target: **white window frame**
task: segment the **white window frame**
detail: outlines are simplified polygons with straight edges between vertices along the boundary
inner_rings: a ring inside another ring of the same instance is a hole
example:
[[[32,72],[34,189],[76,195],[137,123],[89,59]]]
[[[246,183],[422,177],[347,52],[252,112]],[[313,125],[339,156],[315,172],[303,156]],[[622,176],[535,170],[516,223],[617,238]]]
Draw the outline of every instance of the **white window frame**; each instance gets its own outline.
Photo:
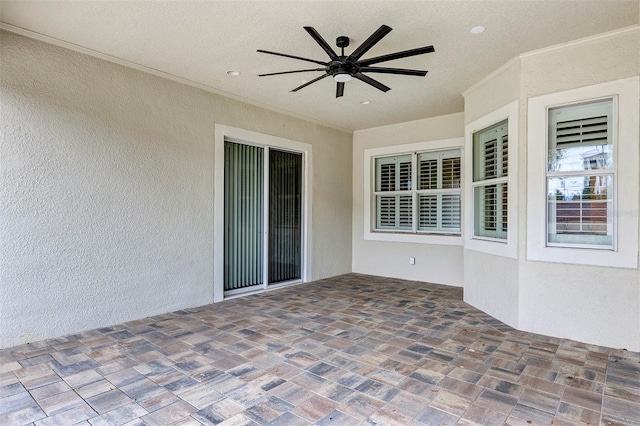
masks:
[[[516,100],[470,123],[465,126],[465,163],[469,168],[464,181],[463,201],[465,206],[464,210],[464,222],[468,231],[465,235],[464,242],[464,248],[493,255],[516,259],[518,255],[518,249],[517,245],[518,237],[518,148],[519,141],[518,132],[518,101]],[[508,174],[506,179],[491,179],[497,183],[507,183],[508,187],[507,202],[508,207],[507,218],[507,239],[474,236],[474,189],[479,182],[473,182],[473,139],[474,134],[501,122],[507,119],[508,133]]]
[[[441,245],[453,245],[462,246],[463,240],[464,224],[461,220],[461,234],[454,234],[425,231],[413,232],[417,227],[417,217],[413,218],[413,230],[409,231],[391,230],[375,230],[375,197],[374,193],[375,185],[375,158],[406,154],[443,151],[456,149],[460,149],[461,157],[461,182],[464,182],[464,138],[447,139],[368,149],[364,150],[364,240],[371,240],[397,242],[418,243]],[[414,155],[412,167],[412,174],[415,182],[417,172]],[[414,195],[413,203],[417,203],[417,195]],[[460,203],[463,204],[463,196]],[[423,191],[412,191],[416,193]]]
[[[608,138],[611,142],[612,156],[612,164],[610,168],[597,169],[593,170],[550,171],[548,164],[546,170],[546,185],[549,186],[549,179],[556,178],[575,178],[591,176],[598,176],[602,177],[611,176],[613,180],[613,190],[611,196],[611,202],[605,201],[612,206],[607,208],[608,212],[612,212],[616,211],[616,204],[615,189],[617,185],[616,156],[617,158],[617,126],[615,126],[617,114],[617,97],[608,97],[601,99],[595,99],[588,102],[573,103],[565,105],[560,105],[553,107],[547,107],[547,127],[551,125],[549,116],[552,108],[563,108],[570,112],[572,107],[578,107],[585,106],[597,101],[611,101],[611,114],[608,123]],[[549,242],[550,210],[550,201],[547,197],[547,204],[545,212],[547,216],[546,227],[546,246],[564,247],[587,248],[601,250],[615,250],[616,246],[616,215],[612,214],[611,222],[607,221],[607,235],[612,234],[612,241],[611,245],[600,245],[583,243],[555,242]],[[549,155],[551,142],[548,131],[546,140],[547,148],[547,155]],[[585,201],[581,199],[578,201],[582,203]]]
[[[507,184],[508,189],[508,179],[509,173],[505,176],[498,176],[475,180],[473,176],[476,166],[476,162],[479,156],[479,152],[475,149],[477,148],[475,139],[475,135],[484,133],[488,130],[504,122],[504,120],[474,133],[473,150],[473,161],[471,173],[472,175],[472,193],[473,205],[468,208],[473,209],[474,221],[472,230],[474,239],[501,242],[505,242],[508,237],[508,228],[507,231],[507,237],[503,238],[497,236],[479,235],[479,231],[476,227],[475,220],[476,198],[475,193],[477,188],[486,188],[490,186],[495,186],[503,184]],[[503,150],[502,145],[498,143],[497,145],[499,153],[496,155],[497,159],[497,168],[502,170],[503,162]],[[496,214],[496,228],[501,227],[500,232],[502,232],[503,219],[502,209],[498,209],[500,214]],[[508,156],[509,138],[508,129],[507,132],[507,154]],[[501,201],[497,201],[497,205],[501,205]],[[507,215],[509,210],[507,205]],[[497,228],[495,234],[498,234]],[[484,203],[481,207],[485,207]],[[507,165],[509,166],[508,158]],[[508,126],[508,122],[505,124]]]
[[[256,146],[278,148],[303,154],[302,223],[302,251],[301,282],[311,281],[312,203],[312,148],[310,144],[246,130],[219,124],[215,124],[214,189],[214,252],[213,267],[214,271],[213,294],[214,302],[219,302],[225,299],[224,282],[224,145],[225,140],[230,140]],[[268,235],[268,223],[265,219],[264,236]],[[268,184],[268,178],[265,183],[266,188]],[[268,161],[267,154],[264,161]],[[232,297],[229,293],[226,297]]]
[[[531,98],[528,102],[528,123],[527,218],[527,260],[629,268],[638,268],[638,227],[639,185],[638,181],[640,153],[639,144],[640,108],[638,101],[640,94],[640,80],[638,76]],[[561,246],[547,244],[547,214],[548,124],[548,112],[550,108],[577,103],[583,103],[605,98],[613,98],[614,154],[614,188],[613,199],[614,247],[607,249],[589,247]],[[624,187],[617,182],[624,182]]]

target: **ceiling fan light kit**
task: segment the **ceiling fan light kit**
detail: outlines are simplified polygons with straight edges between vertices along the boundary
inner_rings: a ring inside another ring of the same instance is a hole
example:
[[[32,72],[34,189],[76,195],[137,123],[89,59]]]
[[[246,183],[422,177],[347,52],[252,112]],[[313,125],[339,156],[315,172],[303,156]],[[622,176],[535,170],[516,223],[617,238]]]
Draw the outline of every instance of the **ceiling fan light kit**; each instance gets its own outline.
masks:
[[[259,75],[260,77],[296,73],[325,71],[322,75],[295,88],[290,92],[295,92],[326,77],[331,76],[337,82],[336,93],[336,98],[344,95],[344,84],[354,78],[370,85],[386,93],[390,88],[364,73],[380,73],[416,76],[426,76],[428,71],[407,69],[382,67],[372,67],[373,64],[434,52],[433,46],[427,46],[366,59],[360,58],[393,29],[387,25],[383,25],[377,30],[348,56],[344,54],[344,49],[349,46],[349,37],[341,36],[336,39],[336,46],[341,49],[341,55],[337,55],[331,47],[313,27],[304,27],[311,37],[316,41],[329,57],[331,61],[327,62],[259,49],[258,52],[295,59],[322,65],[324,68],[318,68],[270,73]]]

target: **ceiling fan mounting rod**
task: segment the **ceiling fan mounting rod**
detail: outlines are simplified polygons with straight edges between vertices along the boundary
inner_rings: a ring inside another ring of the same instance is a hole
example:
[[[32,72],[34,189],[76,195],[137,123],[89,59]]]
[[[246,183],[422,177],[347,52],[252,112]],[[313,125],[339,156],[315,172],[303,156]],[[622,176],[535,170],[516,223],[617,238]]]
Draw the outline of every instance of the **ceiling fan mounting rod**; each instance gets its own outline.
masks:
[[[349,38],[346,36],[338,36],[336,40],[336,44],[338,48],[341,48],[341,56],[345,56],[344,53],[344,48],[348,47],[349,45]]]

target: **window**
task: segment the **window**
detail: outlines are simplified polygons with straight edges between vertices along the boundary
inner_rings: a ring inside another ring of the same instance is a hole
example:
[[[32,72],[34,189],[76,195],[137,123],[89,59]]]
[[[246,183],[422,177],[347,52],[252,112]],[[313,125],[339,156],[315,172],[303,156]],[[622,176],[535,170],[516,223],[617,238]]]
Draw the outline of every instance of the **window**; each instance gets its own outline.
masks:
[[[547,245],[580,246],[596,248],[613,248],[613,190],[615,170],[613,158],[614,150],[612,131],[612,98],[587,103],[550,108],[548,114],[547,220]]]
[[[375,185],[374,189],[375,215],[375,230],[418,233],[461,234],[461,161],[459,148],[454,150],[424,152],[380,157],[375,157]]]
[[[638,265],[638,221],[640,158],[639,130],[640,126],[640,78],[636,76],[529,98],[527,128],[527,230],[526,253],[527,260],[636,269]],[[606,115],[606,141],[604,136]]]
[[[473,178],[472,185],[473,189],[474,227],[474,237],[507,240],[508,218],[508,121],[506,120],[497,124],[479,131],[473,134]]]

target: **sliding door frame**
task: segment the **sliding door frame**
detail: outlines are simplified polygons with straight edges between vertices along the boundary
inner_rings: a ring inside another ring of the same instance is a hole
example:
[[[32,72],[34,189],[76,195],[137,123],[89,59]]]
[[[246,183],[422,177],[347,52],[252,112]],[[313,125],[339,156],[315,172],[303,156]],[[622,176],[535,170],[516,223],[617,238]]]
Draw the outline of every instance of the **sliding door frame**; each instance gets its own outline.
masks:
[[[219,302],[225,299],[224,282],[224,201],[225,197],[224,180],[224,145],[225,141],[261,147],[265,149],[264,156],[265,164],[268,164],[270,148],[302,154],[302,175],[301,228],[301,278],[293,282],[306,282],[311,280],[311,221],[312,201],[311,192],[312,184],[311,180],[312,148],[310,144],[223,125],[215,124],[214,186],[214,271],[213,294],[214,302]],[[247,290],[254,292],[289,284],[289,282],[278,283],[268,286],[268,279],[261,284]],[[264,216],[265,223],[263,239],[265,262],[268,252],[268,216]],[[270,177],[266,171],[264,184],[267,191]],[[233,292],[227,292],[227,298],[247,292]],[[265,194],[265,209],[268,205],[268,190]],[[265,263],[265,270],[262,275],[267,275],[268,264]]]

